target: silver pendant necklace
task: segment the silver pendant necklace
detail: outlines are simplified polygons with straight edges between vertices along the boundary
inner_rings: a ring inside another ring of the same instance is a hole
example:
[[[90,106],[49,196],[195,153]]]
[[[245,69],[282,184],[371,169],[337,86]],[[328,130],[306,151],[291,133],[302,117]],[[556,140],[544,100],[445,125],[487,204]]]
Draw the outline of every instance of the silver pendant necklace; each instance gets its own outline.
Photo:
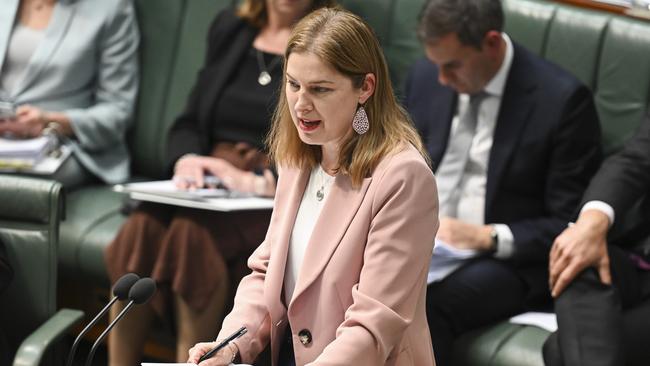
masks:
[[[328,185],[329,187],[331,180],[335,177],[333,177],[326,173],[325,172],[323,168],[319,166],[318,169],[318,173],[320,184],[320,188],[317,189],[316,193],[316,197],[319,202],[323,200],[325,196],[325,186]],[[324,176],[327,175],[327,178]]]
[[[258,77],[258,83],[263,86],[265,86],[271,83],[272,79],[270,72],[280,63],[282,57],[275,56],[271,63],[267,66],[264,60],[264,56],[260,50],[256,49],[256,54],[257,58],[258,66],[260,70],[260,73]]]

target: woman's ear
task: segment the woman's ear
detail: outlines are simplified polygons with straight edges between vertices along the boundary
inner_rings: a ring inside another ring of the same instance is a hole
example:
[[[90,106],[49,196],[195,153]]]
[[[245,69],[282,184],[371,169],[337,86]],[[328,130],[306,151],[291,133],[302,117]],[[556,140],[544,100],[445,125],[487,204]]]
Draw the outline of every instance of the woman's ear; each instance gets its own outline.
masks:
[[[376,76],[372,73],[365,74],[365,78],[361,86],[361,93],[359,97],[359,104],[364,104],[373,94],[375,90],[376,82]]]

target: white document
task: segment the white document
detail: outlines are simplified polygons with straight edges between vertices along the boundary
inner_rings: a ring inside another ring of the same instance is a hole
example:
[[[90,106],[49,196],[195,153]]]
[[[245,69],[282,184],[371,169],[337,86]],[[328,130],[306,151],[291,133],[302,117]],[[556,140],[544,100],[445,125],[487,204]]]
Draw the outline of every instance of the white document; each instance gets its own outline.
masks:
[[[228,212],[231,211],[273,209],[273,199],[253,196],[223,189],[213,189],[181,190],[176,187],[173,181],[169,180],[164,181],[157,181],[133,183],[121,185],[117,185],[112,188],[116,191],[126,193],[133,199],[138,200],[178,206]]]
[[[509,319],[509,322],[514,324],[529,325],[535,326],[546,330],[550,332],[554,332],[558,329],[557,320],[555,313],[531,312],[524,313],[514,316]]]
[[[206,198],[241,197],[246,195],[234,193],[225,189],[218,189],[206,188],[191,190],[182,190],[176,187],[176,184],[171,180],[163,180],[161,181],[154,181],[131,183],[120,185],[116,185],[113,189],[119,192],[154,194],[175,198],[201,200]]]
[[[24,139],[9,139],[0,137],[0,156],[5,157],[31,157],[38,156],[48,149],[52,144],[52,138],[48,136],[41,136],[36,138]]]
[[[429,284],[439,281],[443,279],[458,268],[468,260],[477,256],[480,255],[480,251],[469,249],[459,249],[452,246],[439,239],[435,239],[435,243],[428,273],[427,282]]]
[[[55,148],[42,156],[35,158],[11,157],[7,157],[0,155],[0,172],[17,173],[26,173],[40,175],[49,175],[55,173],[59,168],[72,153],[71,149],[65,145],[61,145],[57,148]]]

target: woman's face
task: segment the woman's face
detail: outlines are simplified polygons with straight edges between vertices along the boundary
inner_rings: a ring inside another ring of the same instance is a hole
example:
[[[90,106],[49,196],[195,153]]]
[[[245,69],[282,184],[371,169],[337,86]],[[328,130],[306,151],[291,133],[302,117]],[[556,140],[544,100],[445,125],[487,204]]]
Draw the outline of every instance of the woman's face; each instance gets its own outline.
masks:
[[[292,119],[302,141],[311,145],[320,145],[325,149],[333,149],[337,151],[353,132],[351,123],[359,103],[364,103],[372,93],[374,82],[368,82],[369,76],[361,88],[355,88],[351,80],[324,62],[317,56],[311,53],[291,53],[287,61],[287,75],[286,96]]]
[[[314,0],[265,0],[266,2],[268,12],[273,12],[280,16],[294,19],[298,19],[307,14],[312,7]]]

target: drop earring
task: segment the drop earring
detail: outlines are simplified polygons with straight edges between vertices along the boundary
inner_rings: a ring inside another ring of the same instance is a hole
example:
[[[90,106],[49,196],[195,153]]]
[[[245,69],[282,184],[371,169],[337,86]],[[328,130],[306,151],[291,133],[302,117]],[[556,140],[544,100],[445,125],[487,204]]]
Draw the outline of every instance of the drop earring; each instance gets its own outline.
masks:
[[[362,135],[369,131],[369,120],[366,112],[363,106],[364,105],[360,105],[357,110],[353,119],[352,127],[357,134]]]

